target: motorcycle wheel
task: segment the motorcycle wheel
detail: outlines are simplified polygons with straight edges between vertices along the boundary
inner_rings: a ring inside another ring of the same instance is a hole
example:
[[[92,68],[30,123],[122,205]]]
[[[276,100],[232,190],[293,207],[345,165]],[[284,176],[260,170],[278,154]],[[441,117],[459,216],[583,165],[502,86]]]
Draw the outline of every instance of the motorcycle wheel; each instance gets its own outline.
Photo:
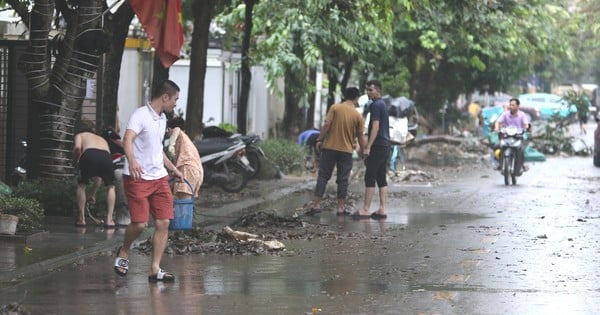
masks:
[[[512,155],[511,157],[507,157],[503,158],[503,170],[504,182],[507,187],[510,183],[509,182],[510,172],[511,174],[510,166],[512,163]]]
[[[520,170],[521,166],[519,165],[517,165],[516,158],[515,156],[511,157],[511,170],[510,175],[511,173],[511,179],[512,185],[516,185],[516,174],[521,171]]]
[[[249,178],[253,178],[257,175],[258,175],[260,171],[262,166],[262,162],[261,158],[260,153],[253,149],[251,150],[247,150],[246,152],[246,156],[250,164],[254,171],[252,172],[248,172]]]
[[[516,171],[513,170],[512,174],[511,172],[511,177],[512,185],[516,185],[517,181],[516,180],[516,176],[514,172]]]
[[[232,161],[227,163],[226,167],[228,168],[228,174],[229,180],[225,183],[220,185],[224,191],[232,193],[236,193],[242,190],[246,186],[249,176],[248,172],[242,166],[237,163]]]

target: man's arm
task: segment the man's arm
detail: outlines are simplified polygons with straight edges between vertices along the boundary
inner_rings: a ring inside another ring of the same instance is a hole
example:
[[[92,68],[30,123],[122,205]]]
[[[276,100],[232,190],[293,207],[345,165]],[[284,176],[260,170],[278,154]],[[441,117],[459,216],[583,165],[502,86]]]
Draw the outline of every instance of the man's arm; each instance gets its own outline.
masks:
[[[376,138],[378,134],[380,122],[379,120],[372,120],[371,123],[371,129],[369,135],[368,140],[365,147],[363,151],[363,156],[368,156],[370,153],[370,149]]]
[[[356,130],[355,135],[358,141],[359,146],[359,150],[358,152],[361,158],[363,158],[364,148],[365,150],[366,144],[366,138],[363,131],[364,131],[364,122],[363,124],[362,121],[360,126],[357,126]]]
[[[137,136],[136,132],[130,129],[127,129],[124,136],[123,143],[124,150],[129,166],[129,174],[132,178],[137,179],[141,178],[142,173],[143,175],[143,170],[141,166],[137,161],[134,154],[133,146],[133,142],[136,136]]]
[[[320,133],[316,140],[316,146],[318,150],[320,150],[322,145],[323,139],[325,139],[327,135],[331,125],[331,123],[329,119],[326,119],[323,124],[320,130]]]
[[[73,161],[73,165],[77,167],[78,163],[80,157],[82,153],[82,143],[81,134],[77,134],[74,138],[73,156],[72,155]]]
[[[163,150],[163,162],[165,166],[165,167],[168,171],[172,172],[173,177],[174,177],[180,181],[183,181],[184,177],[183,175],[169,159],[165,152]]]

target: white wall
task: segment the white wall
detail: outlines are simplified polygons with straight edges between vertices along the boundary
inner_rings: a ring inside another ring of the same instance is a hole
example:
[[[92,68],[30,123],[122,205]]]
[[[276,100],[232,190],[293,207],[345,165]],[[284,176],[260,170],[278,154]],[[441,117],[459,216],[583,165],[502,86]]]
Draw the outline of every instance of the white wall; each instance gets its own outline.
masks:
[[[204,110],[202,122],[206,122],[212,117],[213,121],[206,125],[217,125],[221,123],[229,123],[237,125],[237,105],[239,96],[240,80],[239,71],[236,67],[239,61],[240,55],[227,53],[217,49],[209,49],[208,53],[204,97]],[[277,122],[281,122],[283,116],[284,104],[281,98],[268,92],[263,67],[251,67],[252,77],[248,108],[248,134],[258,134],[265,140]],[[120,133],[123,137],[129,117],[134,110],[141,105],[144,82],[141,83],[143,70],[142,54],[136,49],[126,48],[123,55],[118,95],[119,109],[118,114]],[[170,77],[181,89],[175,112],[181,111],[185,117],[189,85],[189,60],[178,60],[170,69]],[[283,90],[282,84],[278,83],[279,89]]]
[[[269,122],[274,121],[267,105],[268,91],[265,79],[264,71],[262,67],[252,67],[251,70],[252,78],[248,106],[248,117],[247,122],[248,130],[264,139],[268,137],[269,126]]]
[[[189,68],[189,60],[179,60],[170,67],[169,73],[169,79],[176,83],[181,89],[178,101],[174,110],[178,114],[181,110],[185,118],[187,100],[188,94]]]
[[[141,60],[137,49],[124,49],[120,73],[120,78],[118,92],[118,112],[117,112],[119,132],[122,137],[125,132],[127,123],[130,116],[135,109],[141,105],[141,89],[142,83],[140,83],[141,71]]]
[[[206,75],[204,81],[204,108],[202,121],[207,122],[212,117],[215,121],[208,124],[215,126],[223,122],[230,122],[224,113],[229,107],[223,98],[225,86],[223,80],[223,63],[217,59],[220,55],[220,50],[213,49],[209,49],[208,53],[208,57],[206,61]]]

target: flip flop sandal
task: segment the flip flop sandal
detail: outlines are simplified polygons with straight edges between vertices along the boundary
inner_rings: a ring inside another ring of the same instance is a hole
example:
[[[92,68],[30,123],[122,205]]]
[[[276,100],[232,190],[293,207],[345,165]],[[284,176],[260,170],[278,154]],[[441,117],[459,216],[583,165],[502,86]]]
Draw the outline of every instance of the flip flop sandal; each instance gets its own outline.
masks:
[[[339,216],[347,216],[351,215],[351,212],[347,210],[343,210],[342,212],[336,212],[336,215]]]
[[[129,260],[121,257],[119,257],[119,256],[121,248],[120,246],[117,251],[117,258],[115,259],[114,268],[115,272],[120,276],[126,276],[128,271]]]
[[[349,215],[354,219],[358,219],[356,220],[362,219],[366,219],[371,217],[371,215],[369,214],[362,214],[358,211],[355,212]]]
[[[322,209],[320,208],[311,208],[303,214],[306,214],[304,215],[311,216],[322,212]]]
[[[148,280],[151,282],[174,282],[175,280],[175,276],[171,273],[161,269],[154,275],[148,276]]]
[[[385,214],[381,214],[376,211],[372,213],[371,216],[372,219],[383,219],[387,218],[387,215]]]

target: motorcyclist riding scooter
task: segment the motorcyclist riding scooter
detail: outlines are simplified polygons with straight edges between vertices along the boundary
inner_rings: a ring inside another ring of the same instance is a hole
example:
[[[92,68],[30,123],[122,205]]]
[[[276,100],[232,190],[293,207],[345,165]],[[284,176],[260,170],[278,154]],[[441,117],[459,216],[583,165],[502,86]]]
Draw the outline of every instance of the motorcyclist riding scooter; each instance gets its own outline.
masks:
[[[511,127],[515,128],[519,130],[528,131],[531,126],[528,118],[526,114],[519,110],[520,102],[518,98],[512,98],[509,102],[509,108],[496,120],[494,129],[497,133],[503,128]],[[527,171],[528,169],[524,162],[524,146],[522,145],[518,150],[517,154],[517,158],[516,165],[521,165],[523,171]],[[502,166],[502,154],[499,154],[499,159],[500,163],[497,169],[500,170]]]

